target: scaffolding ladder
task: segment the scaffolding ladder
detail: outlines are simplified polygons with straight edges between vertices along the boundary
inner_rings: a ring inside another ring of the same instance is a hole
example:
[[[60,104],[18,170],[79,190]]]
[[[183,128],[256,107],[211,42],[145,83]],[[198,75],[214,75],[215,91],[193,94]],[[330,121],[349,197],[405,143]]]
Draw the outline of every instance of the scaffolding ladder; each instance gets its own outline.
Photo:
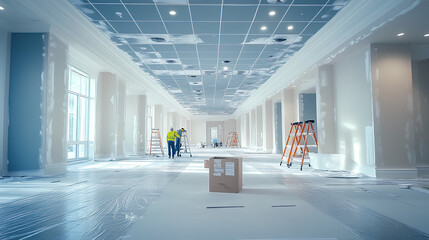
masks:
[[[315,131],[313,126],[314,120],[308,120],[303,122],[297,122],[291,123],[291,127],[287,141],[285,146],[280,164],[281,167],[283,159],[287,151],[289,145],[290,147],[289,150],[287,165],[289,168],[292,166],[292,162],[293,158],[298,157],[296,154],[299,147],[302,156],[301,165],[301,172],[303,166],[306,155],[310,152],[309,147],[318,149],[318,144]],[[315,145],[309,145],[307,140],[311,138],[314,140]],[[290,146],[289,143],[291,139],[292,141]],[[311,163],[309,163],[309,167],[311,167]]]
[[[181,152],[182,152],[187,153],[191,154],[190,155],[191,158],[192,156],[192,155],[188,139],[187,132],[186,130],[182,132],[181,141],[181,145],[180,149],[181,151],[179,154],[180,158],[181,157]]]
[[[150,156],[155,155],[162,154],[162,156],[164,156],[164,152],[162,144],[162,142],[159,129],[152,129],[151,132],[150,151]]]
[[[228,138],[227,143],[227,147],[238,147],[238,148],[240,147],[239,142],[238,133],[236,132],[230,132]]]

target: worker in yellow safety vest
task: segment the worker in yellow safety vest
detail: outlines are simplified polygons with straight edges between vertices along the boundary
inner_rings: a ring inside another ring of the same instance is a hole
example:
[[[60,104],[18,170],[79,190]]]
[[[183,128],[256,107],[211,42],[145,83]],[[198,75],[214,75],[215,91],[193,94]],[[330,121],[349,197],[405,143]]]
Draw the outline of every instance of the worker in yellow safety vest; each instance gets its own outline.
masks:
[[[169,158],[170,158],[174,159],[175,151],[175,139],[178,138],[180,139],[180,135],[175,131],[174,131],[173,127],[171,127],[171,131],[167,134],[168,152]]]

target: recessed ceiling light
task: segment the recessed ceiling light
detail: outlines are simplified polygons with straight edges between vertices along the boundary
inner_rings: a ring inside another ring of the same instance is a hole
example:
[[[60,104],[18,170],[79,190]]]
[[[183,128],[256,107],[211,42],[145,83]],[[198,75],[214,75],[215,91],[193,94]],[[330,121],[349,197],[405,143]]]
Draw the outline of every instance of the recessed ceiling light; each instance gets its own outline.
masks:
[[[266,26],[262,26],[261,29],[263,31],[267,30],[267,27]]]
[[[405,35],[405,33],[398,33],[397,36],[400,37]]]
[[[429,37],[429,33],[427,34],[425,34],[424,37]]]
[[[226,65],[225,67],[224,65],[223,70],[228,70],[229,69]]]
[[[0,6],[0,10],[4,10],[4,7]]]
[[[294,28],[294,26],[290,25],[286,28],[289,30],[293,30]]]
[[[176,15],[176,11],[173,10],[168,13],[173,16]]]
[[[270,10],[269,15],[272,16],[276,15],[276,12],[275,11],[271,11]]]

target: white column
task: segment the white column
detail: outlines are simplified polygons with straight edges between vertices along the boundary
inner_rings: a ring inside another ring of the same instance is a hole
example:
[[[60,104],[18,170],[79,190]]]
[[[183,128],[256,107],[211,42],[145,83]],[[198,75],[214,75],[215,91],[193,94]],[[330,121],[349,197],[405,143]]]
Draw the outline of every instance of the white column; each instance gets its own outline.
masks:
[[[96,127],[95,152],[95,159],[105,159],[116,160],[124,157],[124,152],[123,148],[124,144],[125,108],[125,84],[119,81],[115,75],[107,72],[100,73],[97,83],[97,94]]]
[[[126,98],[126,123],[125,140],[126,146],[125,148],[126,154],[142,156],[145,155],[145,151],[146,121],[146,109],[147,97],[144,95],[127,95]]]
[[[255,110],[256,118],[256,146],[258,150],[262,150],[263,148],[263,134],[262,115],[262,105],[256,107],[256,112]]]
[[[63,173],[66,171],[67,152],[67,133],[68,95],[67,91],[68,87],[68,46],[62,42],[53,34],[49,34],[49,39],[46,72],[46,85],[44,86],[45,94],[45,99],[44,132],[44,175],[53,175]]]
[[[331,154],[336,153],[336,134],[335,111],[335,101],[334,84],[334,80],[333,65],[325,65],[320,67],[319,68],[319,77],[316,81],[316,90],[317,112],[317,126],[318,148],[318,152],[324,154]]]
[[[298,117],[296,113],[296,100],[294,96],[294,90],[286,89],[285,88],[282,92],[283,94],[281,103],[282,105],[282,125],[283,147],[285,146],[288,134],[289,134],[290,128],[290,123],[298,121]]]
[[[414,121],[412,80],[411,59],[408,46],[381,44],[375,44],[371,46],[371,57],[373,86],[374,126],[376,173],[377,177],[413,178],[417,178],[416,159],[414,145]]]
[[[249,128],[250,140],[250,147],[255,148],[257,147],[256,132],[256,108],[254,109],[252,109],[250,113],[250,119],[249,123],[250,129]]]
[[[246,147],[250,147],[251,143],[250,142],[250,117],[251,113],[249,112],[245,114],[245,144]]]
[[[263,130],[263,151],[266,152],[271,153],[273,150],[273,125],[274,127],[273,120],[273,108],[271,100],[265,100],[263,106],[262,120]]]

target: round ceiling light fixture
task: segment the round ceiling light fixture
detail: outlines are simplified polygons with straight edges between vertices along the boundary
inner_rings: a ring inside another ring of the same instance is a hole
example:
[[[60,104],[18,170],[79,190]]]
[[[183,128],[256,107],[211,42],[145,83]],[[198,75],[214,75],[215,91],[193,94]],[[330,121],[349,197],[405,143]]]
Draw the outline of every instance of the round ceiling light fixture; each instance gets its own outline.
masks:
[[[230,60],[224,60],[221,62],[226,63],[230,63]]]
[[[404,33],[398,33],[397,36],[400,37],[404,36],[406,34]]]
[[[177,14],[176,11],[172,10],[169,12],[170,15],[175,16]]]
[[[224,65],[223,70],[225,70],[225,71],[229,69],[226,65],[225,67]]]
[[[267,27],[266,26],[262,26],[261,29],[263,31],[267,30]]]
[[[5,8],[1,6],[0,7],[0,11],[3,11]]]
[[[429,33],[428,33],[423,36],[425,37],[429,37]]]
[[[294,28],[294,26],[290,25],[286,28],[289,30],[293,30]]]
[[[271,11],[270,10],[269,15],[272,16],[276,15],[276,12],[275,11]]]

